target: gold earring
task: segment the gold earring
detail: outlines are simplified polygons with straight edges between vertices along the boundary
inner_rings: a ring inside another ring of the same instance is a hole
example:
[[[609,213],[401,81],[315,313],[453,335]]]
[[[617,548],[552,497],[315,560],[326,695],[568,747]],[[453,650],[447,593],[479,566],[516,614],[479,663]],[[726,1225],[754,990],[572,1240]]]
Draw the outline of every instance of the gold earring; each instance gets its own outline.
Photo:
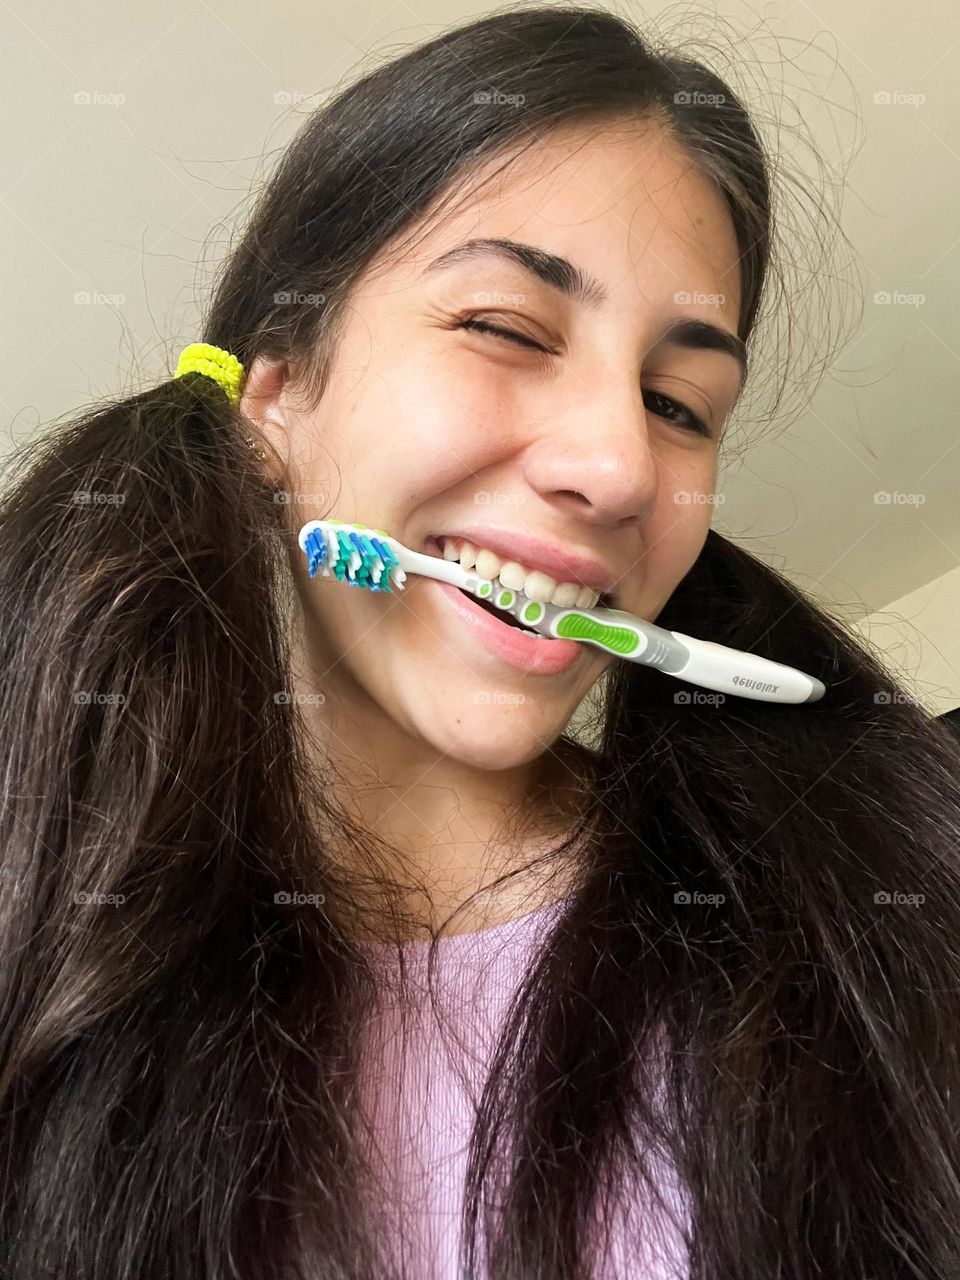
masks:
[[[255,453],[260,461],[265,462],[266,460],[266,455],[264,451],[252,437],[246,437],[245,441],[248,445]]]

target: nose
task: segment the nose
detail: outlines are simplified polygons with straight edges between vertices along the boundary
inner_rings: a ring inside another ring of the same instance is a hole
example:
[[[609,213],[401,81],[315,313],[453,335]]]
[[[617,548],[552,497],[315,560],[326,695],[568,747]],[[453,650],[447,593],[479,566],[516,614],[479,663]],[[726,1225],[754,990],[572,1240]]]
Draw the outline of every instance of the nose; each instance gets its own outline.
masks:
[[[547,501],[569,503],[571,514],[583,520],[608,525],[642,523],[655,504],[664,460],[652,450],[642,389],[638,385],[617,383],[598,396],[593,386],[585,394],[583,403],[571,406],[568,401],[561,421],[543,428],[522,454],[525,481]]]

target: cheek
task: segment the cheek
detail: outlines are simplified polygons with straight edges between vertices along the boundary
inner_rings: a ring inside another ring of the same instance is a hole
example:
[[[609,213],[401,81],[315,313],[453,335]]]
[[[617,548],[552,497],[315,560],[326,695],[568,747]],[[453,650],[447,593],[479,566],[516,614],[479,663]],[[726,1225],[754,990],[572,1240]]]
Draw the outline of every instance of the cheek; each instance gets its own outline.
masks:
[[[650,548],[632,569],[624,608],[652,622],[698,558],[706,539],[714,509],[713,503],[676,503],[675,498],[677,490],[661,494],[656,512],[644,527],[641,546]]]
[[[470,362],[424,354],[419,357],[408,351],[406,359],[366,373],[336,414],[328,414],[325,423],[315,428],[312,466],[316,472],[336,466],[358,496],[386,498],[393,494],[399,508],[410,509],[431,495],[462,484],[475,486],[477,473],[503,456],[510,447],[509,424],[519,419],[507,392],[506,377],[468,374]]]

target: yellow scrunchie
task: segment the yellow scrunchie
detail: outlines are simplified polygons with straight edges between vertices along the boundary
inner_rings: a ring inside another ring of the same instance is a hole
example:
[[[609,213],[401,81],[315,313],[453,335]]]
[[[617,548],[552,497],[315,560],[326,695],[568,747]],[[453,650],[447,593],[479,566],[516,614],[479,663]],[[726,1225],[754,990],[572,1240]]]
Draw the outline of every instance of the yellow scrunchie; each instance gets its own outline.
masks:
[[[198,372],[216,381],[223,389],[234,406],[238,405],[240,401],[244,372],[241,362],[230,352],[207,343],[195,342],[185,347],[180,355],[174,377],[178,377],[191,372]]]

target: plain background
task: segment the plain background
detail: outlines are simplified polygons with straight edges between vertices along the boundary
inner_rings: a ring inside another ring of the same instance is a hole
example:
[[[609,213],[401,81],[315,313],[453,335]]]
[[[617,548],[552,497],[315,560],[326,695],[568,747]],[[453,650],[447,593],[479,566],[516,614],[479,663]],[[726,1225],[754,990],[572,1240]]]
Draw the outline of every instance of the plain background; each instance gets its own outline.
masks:
[[[803,174],[841,222],[844,239],[828,266],[798,249],[793,285],[802,331],[795,336],[812,379],[838,325],[845,336],[808,404],[744,431],[737,456],[721,468],[716,527],[786,574],[864,636],[935,714],[960,705],[960,325],[960,99],[956,87],[960,13],[940,0],[921,0],[909,8],[858,0],[840,6],[787,0],[754,5],[725,0],[722,6],[620,4],[608,7],[708,60],[745,97],[790,174]],[[129,394],[171,374],[180,348],[197,338],[210,284],[257,191],[306,114],[351,80],[403,49],[492,9],[455,0],[252,3],[246,0],[135,0],[122,6],[47,0],[0,0],[0,40],[5,127],[0,138],[0,267],[7,319],[0,361],[0,454],[100,397]],[[771,338],[756,395],[775,377],[780,341]]]

